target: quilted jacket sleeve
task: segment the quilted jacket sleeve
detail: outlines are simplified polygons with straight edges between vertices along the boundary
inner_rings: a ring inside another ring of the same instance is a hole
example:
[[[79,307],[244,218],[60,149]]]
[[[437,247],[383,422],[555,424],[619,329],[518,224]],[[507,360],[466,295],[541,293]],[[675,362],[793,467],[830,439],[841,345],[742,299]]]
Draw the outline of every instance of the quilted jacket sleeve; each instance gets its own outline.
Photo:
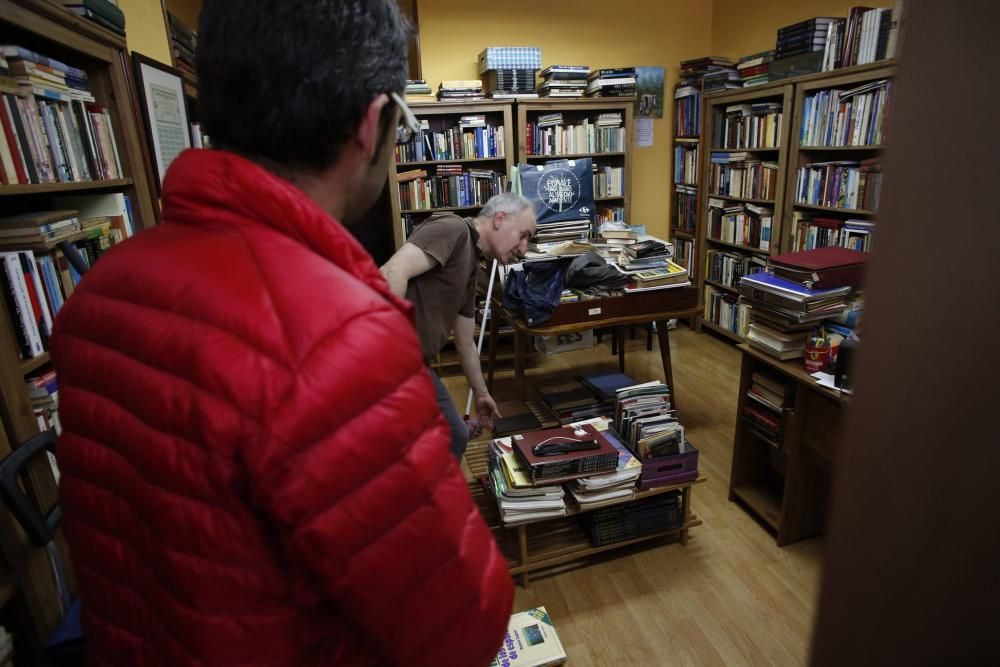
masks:
[[[487,665],[498,650],[511,610],[514,589],[505,564],[448,448],[448,429],[438,410],[413,331],[397,310],[387,307],[354,318],[322,338],[300,362],[287,393],[275,398],[261,442],[249,444],[245,455],[256,497],[278,524],[291,557],[312,573],[336,606],[354,619],[367,645],[382,653],[388,663],[415,665]]]

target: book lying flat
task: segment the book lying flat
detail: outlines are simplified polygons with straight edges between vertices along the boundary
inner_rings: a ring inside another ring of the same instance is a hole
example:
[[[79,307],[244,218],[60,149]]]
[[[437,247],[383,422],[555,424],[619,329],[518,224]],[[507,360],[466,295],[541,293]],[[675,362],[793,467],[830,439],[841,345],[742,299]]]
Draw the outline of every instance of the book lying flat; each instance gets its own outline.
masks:
[[[563,664],[566,660],[567,656],[546,609],[542,606],[526,611],[513,614],[509,622],[507,631],[499,652],[495,659],[490,663],[490,667],[548,667]]]

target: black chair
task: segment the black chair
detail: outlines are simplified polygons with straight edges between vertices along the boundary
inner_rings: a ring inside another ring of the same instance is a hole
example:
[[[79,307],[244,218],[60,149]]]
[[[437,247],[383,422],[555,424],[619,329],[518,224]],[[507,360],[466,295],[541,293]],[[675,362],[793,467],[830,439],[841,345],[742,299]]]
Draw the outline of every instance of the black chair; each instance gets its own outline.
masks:
[[[57,435],[52,429],[38,434],[27,441],[0,462],[0,497],[34,545],[47,550],[54,580],[60,593],[62,619],[46,644],[45,653],[54,667],[76,667],[84,665],[84,650],[79,601],[70,602],[64,568],[54,538],[62,516],[62,509],[57,503],[44,514],[22,489],[18,479],[27,471],[28,466],[39,457],[44,461],[49,453],[55,454]]]

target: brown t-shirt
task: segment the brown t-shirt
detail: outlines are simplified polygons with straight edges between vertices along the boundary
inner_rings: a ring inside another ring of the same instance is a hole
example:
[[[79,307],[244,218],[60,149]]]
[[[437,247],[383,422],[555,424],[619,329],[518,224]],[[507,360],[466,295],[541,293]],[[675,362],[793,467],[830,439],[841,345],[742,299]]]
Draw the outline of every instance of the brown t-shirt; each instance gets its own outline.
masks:
[[[429,362],[444,346],[453,327],[457,316],[474,317],[476,301],[476,280],[478,257],[477,241],[479,237],[471,218],[465,218],[449,213],[437,213],[416,227],[407,240],[419,248],[433,259],[436,265],[425,273],[409,281],[405,297],[415,305],[416,327],[425,361]]]

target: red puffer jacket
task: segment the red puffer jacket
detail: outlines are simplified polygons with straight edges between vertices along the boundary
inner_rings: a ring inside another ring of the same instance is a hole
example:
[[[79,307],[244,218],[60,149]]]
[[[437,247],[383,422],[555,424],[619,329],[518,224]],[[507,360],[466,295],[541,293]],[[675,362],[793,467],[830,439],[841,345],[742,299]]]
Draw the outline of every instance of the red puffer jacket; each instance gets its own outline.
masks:
[[[87,656],[95,665],[487,665],[499,647],[511,609],[513,588],[507,569],[448,449],[448,430],[438,411],[407,306],[391,294],[370,258],[348,232],[291,184],[230,153],[206,150],[185,152],[170,168],[164,190],[164,222],[103,256],[61,311],[52,343],[64,431],[59,446],[64,526],[79,581]]]

